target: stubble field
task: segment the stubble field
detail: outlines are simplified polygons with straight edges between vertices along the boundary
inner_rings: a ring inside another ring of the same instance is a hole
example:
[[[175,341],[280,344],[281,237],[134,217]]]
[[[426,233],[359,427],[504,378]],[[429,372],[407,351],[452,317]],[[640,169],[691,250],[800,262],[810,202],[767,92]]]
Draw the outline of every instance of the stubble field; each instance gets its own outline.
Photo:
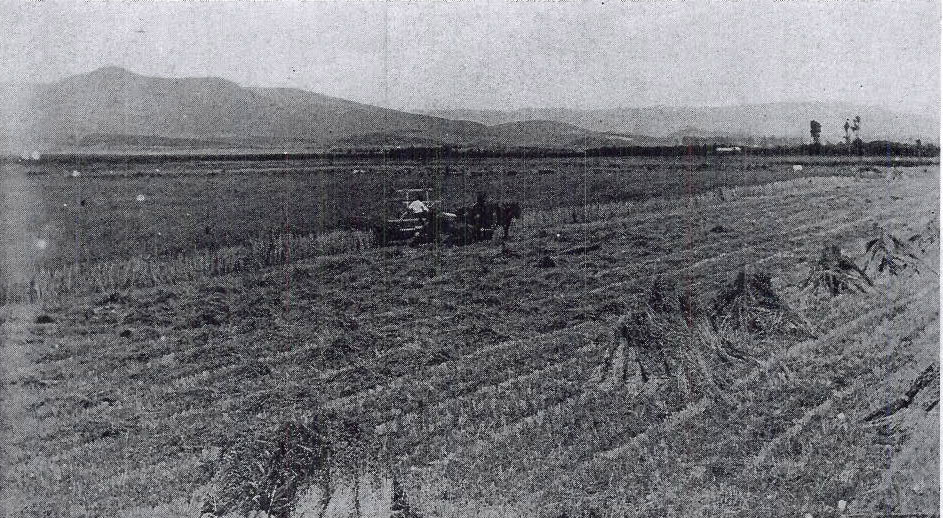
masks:
[[[437,164],[274,166],[272,172],[208,165],[164,165],[116,173],[113,164],[40,171],[17,170],[15,185],[36,203],[7,228],[7,303],[3,308],[3,508],[12,516],[189,516],[264,510],[274,516],[390,515],[449,516],[677,516],[766,513],[838,515],[844,512],[933,512],[938,502],[939,324],[938,243],[939,167],[809,163],[800,171],[779,160],[586,160]],[[343,229],[352,218],[380,210],[384,190],[417,185],[435,186],[448,206],[470,202],[477,190],[524,202],[525,211],[508,240],[460,247],[374,247],[368,235]],[[617,375],[634,358],[613,336],[626,315],[650,306],[655,281],[673,281],[690,304],[657,317],[674,335],[658,334],[665,367],[654,376]],[[783,304],[774,325],[741,326],[723,317],[721,300],[740,271],[748,280],[765,276]],[[874,285],[834,294],[808,288],[823,250],[832,244],[859,264]],[[893,274],[865,249],[882,231],[906,241],[905,267]],[[313,450],[324,453],[300,467],[291,458]],[[321,430],[316,441],[300,431]]]

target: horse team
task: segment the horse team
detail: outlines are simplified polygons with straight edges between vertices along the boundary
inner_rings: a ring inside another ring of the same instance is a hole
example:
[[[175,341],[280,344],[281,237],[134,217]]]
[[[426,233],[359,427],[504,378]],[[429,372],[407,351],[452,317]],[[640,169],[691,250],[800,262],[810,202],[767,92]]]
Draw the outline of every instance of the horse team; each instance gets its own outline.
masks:
[[[489,202],[483,193],[479,193],[476,203],[469,207],[460,208],[453,213],[437,210],[433,208],[413,214],[411,218],[382,222],[374,225],[373,230],[378,243],[385,245],[406,242],[413,244],[436,243],[463,245],[491,239],[495,230],[500,226],[503,230],[503,237],[507,239],[513,220],[521,217],[521,208],[518,202],[498,203]]]

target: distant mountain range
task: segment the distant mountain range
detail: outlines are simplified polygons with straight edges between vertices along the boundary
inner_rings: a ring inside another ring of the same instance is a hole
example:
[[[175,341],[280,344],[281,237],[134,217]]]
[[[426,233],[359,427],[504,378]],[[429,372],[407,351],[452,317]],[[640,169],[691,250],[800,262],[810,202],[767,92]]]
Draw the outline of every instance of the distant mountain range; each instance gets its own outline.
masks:
[[[108,67],[47,84],[29,85],[0,84],[0,150],[76,150],[93,151],[167,149],[352,149],[403,146],[439,146],[505,148],[525,147],[582,148],[610,145],[655,145],[675,142],[680,134],[804,136],[811,117],[823,123],[825,137],[836,139],[845,118],[862,114],[863,136],[866,140],[919,138],[935,142],[940,122],[932,115],[901,114],[871,107],[819,103],[755,105],[717,108],[622,108],[607,110],[545,110],[489,111],[454,110],[412,113],[368,105],[298,89],[246,87],[218,78],[160,78],[143,76],[118,67]]]
[[[905,141],[919,138],[926,142],[938,142],[940,129],[939,114],[934,112],[919,114],[898,112],[878,107],[834,102],[804,102],[755,104],[719,107],[668,107],[664,106],[586,110],[560,109],[525,109],[509,111],[489,110],[431,110],[422,113],[451,119],[475,121],[485,124],[497,124],[520,120],[541,119],[567,123],[594,131],[627,135],[645,135],[649,137],[676,140],[682,135],[708,137],[713,136],[760,137],[769,136],[810,140],[809,124],[812,119],[822,123],[822,138],[837,142],[844,138],[844,122],[860,114],[862,121],[861,137],[865,140],[882,140]]]

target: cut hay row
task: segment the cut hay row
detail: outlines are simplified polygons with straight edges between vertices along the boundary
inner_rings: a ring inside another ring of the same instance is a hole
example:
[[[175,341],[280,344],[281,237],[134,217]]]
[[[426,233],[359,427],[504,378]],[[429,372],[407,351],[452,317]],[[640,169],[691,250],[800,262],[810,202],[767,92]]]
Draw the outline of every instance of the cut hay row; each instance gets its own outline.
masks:
[[[718,199],[718,193],[712,190],[681,198],[675,197],[657,197],[642,201],[593,204],[584,206],[598,217],[585,219],[591,221],[607,218],[657,213],[672,216],[673,212],[682,213],[690,213],[691,207],[704,206],[710,207],[715,206]],[[840,185],[852,185],[854,181],[845,176],[823,176],[777,181],[759,185],[743,186],[721,186],[724,194],[724,202],[736,207],[740,202],[748,203],[751,198],[769,198],[778,197],[785,193],[793,193],[798,189],[821,193],[823,187],[834,187]],[[556,209],[541,211],[526,211],[521,223],[526,228],[572,223],[572,214],[575,209],[581,215],[584,205],[572,207],[561,207]],[[688,207],[678,210],[679,201]]]
[[[473,457],[483,455],[492,450],[496,444],[507,451],[528,451],[532,458],[520,461],[531,463],[515,467],[514,472],[539,474],[549,458],[556,464],[571,466],[589,461],[593,452],[612,451],[620,444],[648,431],[661,427],[664,420],[659,417],[664,410],[658,410],[657,404],[652,409],[655,413],[637,422],[639,411],[662,397],[666,386],[651,381],[641,393],[635,394],[620,389],[615,391],[594,388],[568,400],[566,404],[546,411],[551,412],[556,411],[557,416],[568,416],[574,412],[578,413],[576,420],[592,424],[587,436],[578,436],[566,444],[556,446],[548,443],[549,450],[545,451],[530,443],[537,437],[548,438],[563,435],[568,436],[573,432],[572,423],[565,419],[548,419],[532,418],[524,421],[510,433],[496,437],[497,443],[489,439],[488,444],[477,442],[477,452],[467,453]],[[578,412],[587,405],[599,413],[601,408],[616,410],[620,408],[632,408],[631,415],[607,415],[599,420],[596,415],[583,415]],[[681,407],[696,410],[709,399],[704,397]],[[613,422],[625,423],[624,427],[614,429],[607,425]],[[575,444],[585,445],[573,450]],[[675,415],[670,409],[667,415]],[[501,459],[492,459],[497,463]]]
[[[703,398],[688,405],[681,410],[670,415],[663,421],[653,423],[646,429],[628,439],[625,443],[607,449],[597,450],[592,457],[577,465],[568,473],[563,473],[550,485],[540,490],[537,500],[544,500],[544,496],[551,493],[556,493],[566,495],[572,492],[569,488],[575,488],[571,481],[581,473],[587,473],[593,470],[602,470],[611,463],[618,463],[630,453],[639,451],[655,430],[676,430],[685,426],[688,421],[697,419],[707,408],[710,403],[707,398]]]
[[[539,360],[545,356],[547,348],[556,348],[555,342],[560,340],[559,336],[569,335],[580,330],[574,329],[555,331],[546,335],[545,339],[532,342],[541,345],[535,351],[530,347],[521,349],[519,340],[508,340],[483,348],[472,349],[469,355],[450,359],[445,362],[430,368],[428,373],[441,372],[441,383],[444,388],[448,384],[446,380],[454,378],[453,366],[461,366],[465,367],[483,362],[494,365],[497,352],[501,358],[505,352],[513,351],[514,355],[506,360],[508,365],[516,364],[521,361],[521,355],[527,351],[528,357]],[[354,373],[360,366],[354,365],[349,367],[333,370],[317,375],[312,382],[343,383],[345,373]],[[355,399],[372,398],[375,389],[368,389],[343,398],[335,403],[340,406]],[[394,387],[413,378],[418,373],[410,371],[405,371],[398,377],[388,381],[388,385]],[[210,380],[218,379],[221,371],[210,370]],[[195,383],[199,378],[199,371],[195,371],[191,382]],[[390,349],[377,362],[395,352]],[[178,381],[174,381],[167,389],[171,389]],[[505,364],[504,359],[496,364]],[[478,359],[489,356],[488,360]],[[469,380],[475,378],[469,374]],[[332,378],[337,382],[331,382]]]
[[[499,438],[486,437],[467,442],[467,454],[459,450],[446,468],[451,480],[447,481],[468,489],[487,481],[501,482],[506,485],[515,479],[550,476],[556,470],[575,464],[576,460],[606,446],[650,422],[657,421],[657,408],[653,405],[630,407],[626,405],[626,395],[620,391],[595,391],[582,393],[568,405],[545,411],[541,417],[527,421],[532,425],[517,427]],[[478,480],[462,480],[462,473],[475,473]],[[611,429],[612,422],[626,423],[624,428]],[[505,454],[510,451],[517,452],[513,459]]]
[[[722,242],[709,244],[695,249],[678,251],[631,266],[614,268],[601,272],[605,274],[618,273],[620,277],[629,277],[625,280],[619,281],[612,280],[604,281],[599,278],[600,286],[589,290],[586,294],[591,296],[600,295],[613,289],[620,290],[627,290],[637,282],[637,278],[632,273],[662,273],[683,272],[678,274],[687,277],[694,277],[694,272],[698,270],[706,270],[713,263],[711,251],[715,249],[729,250],[724,257],[728,259],[735,258],[739,261],[732,261],[732,264],[757,264],[757,261],[774,258],[776,254],[763,255],[764,248],[755,242],[750,246],[735,247],[730,251],[731,244]],[[706,257],[694,263],[690,263],[691,255],[696,252]],[[763,243],[770,243],[781,237],[769,233]]]
[[[801,341],[794,344],[784,350],[782,354],[776,353],[772,356],[761,361],[763,368],[770,368],[774,361],[780,361],[783,356],[798,356],[809,354],[809,350],[856,330],[863,330],[868,325],[874,323],[875,319],[883,320],[888,314],[897,313],[902,309],[909,306],[918,300],[925,299],[939,290],[938,285],[928,287],[897,300],[892,299],[882,292],[873,292],[874,297],[877,298],[871,309],[864,312],[856,311],[854,317],[830,327],[828,332],[820,337]]]
[[[449,445],[449,450],[455,452],[483,438],[493,441],[524,429],[528,423],[556,413],[582,395],[591,379],[587,375],[599,361],[598,350],[596,355],[577,356],[548,366],[524,373],[495,385],[490,385],[470,394],[440,400],[423,415],[439,417],[431,421],[436,425],[426,429],[421,436],[427,444],[423,447],[434,448],[434,442],[441,442]],[[436,436],[437,431],[446,433]]]
[[[506,423],[502,420],[499,424],[500,429],[496,430],[486,428],[491,439],[499,439],[504,436],[517,433],[530,424],[541,420],[540,415],[546,412],[552,412],[556,409],[564,407],[578,399],[586,395],[582,392],[595,390],[595,386],[586,386],[595,376],[595,366],[598,362],[596,357],[587,359],[580,356],[566,363],[577,361],[581,364],[586,364],[580,370],[577,384],[581,389],[572,395],[548,407],[524,415],[517,419],[512,419]],[[539,381],[544,370],[540,370],[526,375],[523,379],[534,379]],[[462,408],[469,406],[462,401],[452,400],[444,403]],[[568,366],[557,364],[550,367],[557,370]],[[514,390],[510,390],[509,395],[517,394]]]
[[[897,373],[907,371],[913,359],[899,364],[885,361],[879,356],[873,359],[881,365],[876,369],[868,363],[857,365],[848,387],[833,393],[828,401],[807,411],[795,424],[773,439],[778,448],[762,452],[748,462],[748,468],[741,473],[738,483],[746,487],[760,474],[766,476],[777,475],[780,480],[794,478],[796,470],[794,459],[807,462],[805,473],[822,473],[829,469],[828,462],[835,458],[837,466],[829,478],[841,471],[838,477],[851,479],[844,482],[854,490],[850,499],[854,507],[863,511],[876,511],[886,503],[870,494],[870,489],[882,475],[888,453],[884,445],[890,438],[886,436],[889,430],[861,424],[861,420],[874,404],[875,389]],[[882,325],[886,332],[878,334],[878,340],[896,341],[902,339],[900,330],[908,330],[906,316]],[[866,355],[873,352],[874,334],[865,332],[848,339],[855,349]],[[939,343],[939,331],[934,323],[926,328],[915,331],[934,347]],[[846,346],[826,358],[846,358],[849,352]],[[857,438],[857,446],[848,452],[848,441],[853,437]],[[899,430],[890,432],[892,437],[903,438]],[[853,455],[855,459],[853,464],[841,461]],[[822,494],[827,493],[811,485],[806,487]],[[800,454],[795,452],[796,445],[802,445]],[[827,485],[827,479],[816,483]],[[908,332],[903,336],[912,336],[915,332]],[[848,476],[849,468],[855,475]]]
[[[777,196],[763,194],[724,202],[720,204],[712,203],[701,206],[679,208],[675,200],[664,200],[657,204],[648,202],[638,203],[632,202],[594,205],[598,217],[574,223],[565,217],[547,218],[544,224],[535,226],[521,223],[524,229],[541,228],[548,226],[574,226],[586,231],[607,230],[611,225],[611,221],[628,220],[635,228],[642,228],[645,223],[662,224],[665,219],[680,219],[691,218],[692,214],[703,216],[710,214],[729,214],[732,210],[743,211],[759,206],[764,206],[767,202],[780,200]],[[569,215],[564,209],[560,209],[562,214]],[[817,195],[828,194],[812,191]]]
[[[739,262],[734,260],[734,264],[747,262],[742,258],[757,257],[748,263],[757,266],[787,255],[800,253],[807,254],[816,247],[816,243],[824,243],[830,241],[834,234],[847,231],[854,228],[862,228],[867,224],[848,215],[848,221],[838,224],[832,224],[821,230],[813,232],[808,231],[822,223],[799,225],[790,228],[790,235],[801,236],[807,236],[805,247],[798,251],[794,250],[777,252],[766,256],[761,256],[756,252],[763,249],[758,242],[751,242],[749,246],[735,247],[731,250],[732,242],[721,242],[707,245],[703,248],[695,248],[690,251],[674,252],[663,257],[679,256],[686,253],[700,252],[712,249],[722,249],[727,251],[714,254],[705,253],[705,258],[693,263],[690,267],[704,268],[723,259],[727,259],[729,264],[731,258],[741,258]],[[615,272],[619,273],[637,271],[665,262],[659,258],[651,260],[641,267],[636,266],[620,267],[602,271],[602,274]],[[598,295],[611,288],[622,289],[632,284],[634,280],[612,282],[589,291],[590,295]],[[766,233],[767,238],[762,242],[771,242],[786,236],[777,236],[771,233]],[[888,216],[888,221],[894,221],[906,217],[903,213]],[[689,271],[687,264],[683,271]],[[744,245],[748,244],[743,240]]]
[[[690,249],[675,249],[672,253],[676,255],[697,253],[704,252],[704,257],[701,261],[713,262],[718,257],[725,257],[739,253],[741,249],[736,246],[738,242],[746,246],[748,237],[739,237],[739,241],[719,240],[709,242],[703,245]],[[822,223],[815,223],[799,225],[795,224],[789,224],[792,220],[805,221],[809,218],[807,214],[777,211],[771,220],[767,218],[762,218],[765,223],[777,224],[790,230],[791,234],[800,235],[810,229]],[[760,206],[752,216],[757,217],[771,213],[769,207]],[[611,271],[619,271],[619,267],[611,269],[599,271],[596,276],[601,277]],[[771,241],[779,236],[767,237],[767,241]],[[764,233],[764,236],[771,236],[775,233]],[[725,207],[718,211],[725,211]]]
[[[226,395],[220,392],[214,386],[217,380],[226,378],[225,372],[240,368],[242,366],[235,366],[231,368],[226,368],[221,366],[222,370],[212,368],[204,374],[201,370],[208,366],[204,365],[202,366],[196,366],[191,371],[186,380],[177,379],[165,384],[161,384],[163,396],[157,396],[162,400],[178,400],[186,395],[179,390],[175,389],[175,385],[182,383],[187,386],[191,386],[201,392],[208,389],[220,396]],[[510,342],[502,345],[512,350],[516,350],[517,346],[515,342]],[[532,355],[536,358],[544,356],[539,350]],[[448,372],[444,372],[443,379],[447,379],[450,377]],[[517,359],[507,360],[513,364],[520,362]],[[473,384],[469,381],[469,388],[473,389]],[[408,375],[404,375],[404,379],[408,379]],[[549,346],[553,347],[552,341]],[[516,352],[515,355],[520,354]],[[201,398],[205,396],[200,395]],[[444,380],[443,383],[447,384]]]
[[[671,438],[683,440],[687,437],[699,437],[704,435],[696,430],[702,421],[714,420],[703,415],[713,408],[716,404],[707,404],[704,399],[700,404],[688,407],[689,413],[678,414],[678,419],[665,423],[655,424],[646,430],[645,435],[640,435],[624,448],[607,452],[602,457],[594,457],[591,464],[581,465],[572,472],[560,474],[559,481],[563,487],[588,483],[570,480],[572,475],[578,480],[587,478],[591,481],[602,475],[604,479],[606,473],[617,473],[619,477],[626,477],[630,475],[618,469],[631,459],[659,459],[659,452],[668,448],[664,441]],[[714,460],[711,455],[711,451],[717,451],[716,446],[706,445],[701,446],[709,449],[697,458],[709,465]],[[754,443],[739,442],[736,447],[738,452],[743,452],[745,448],[761,448],[763,441]],[[690,446],[676,445],[671,450],[691,451]],[[668,470],[677,469],[682,475],[685,469],[681,466],[667,466]],[[633,484],[626,482],[619,482],[620,486],[631,488]],[[755,479],[755,474],[746,477],[747,481]],[[632,482],[638,483],[645,481],[636,479]],[[735,472],[741,468],[734,468]],[[780,499],[778,504],[784,503]]]
[[[815,182],[812,188],[808,188],[807,181],[803,180],[796,180],[774,185],[766,185],[748,188],[750,197],[734,201],[725,201],[720,204],[713,203],[705,206],[706,209],[716,209],[717,214],[725,214],[729,213],[728,209],[744,209],[748,206],[768,202],[781,203],[783,194],[794,196],[801,195],[795,191],[798,187],[802,195],[812,194],[817,197],[828,197],[836,194],[831,191],[823,191],[820,187],[826,183],[833,187],[855,187],[859,190],[865,190],[866,185],[856,185],[847,181],[831,182]],[[677,205],[672,203],[667,205],[662,212],[653,212],[648,210],[643,206],[625,211],[614,210],[607,214],[607,218],[601,219],[595,222],[589,222],[587,228],[602,227],[607,226],[609,218],[634,217],[638,219],[638,223],[649,221],[661,221],[663,217],[689,217],[692,213],[691,208],[677,209]],[[841,193],[846,200],[853,200],[852,193]],[[910,191],[903,190],[905,194]],[[893,185],[898,188],[898,183]]]
[[[788,357],[801,358],[809,353],[802,352],[816,344],[828,345],[833,343],[837,337],[846,336],[854,332],[860,336],[863,344],[873,333],[871,327],[875,318],[890,316],[897,321],[901,319],[908,322],[905,315],[901,315],[891,306],[879,303],[874,309],[854,320],[834,328],[822,337],[798,342],[786,349],[773,350],[769,357],[761,359],[760,364],[753,368],[749,374],[744,374],[728,391],[733,394],[743,394],[748,392],[747,386],[762,379],[761,373],[774,371],[779,363]],[[575,466],[571,473],[586,472],[593,469],[605,471],[601,463],[616,462],[632,452],[631,446],[639,441],[633,441],[623,446],[601,451],[590,461]],[[685,427],[699,419],[701,414],[714,405],[696,404],[688,407],[684,414],[677,414],[678,418],[672,421],[674,429]],[[903,298],[898,304],[910,305],[936,291],[931,287],[918,294]],[[645,433],[658,429],[660,434],[672,435],[662,423],[653,423]],[[889,328],[904,335],[907,331],[912,326],[893,326]],[[568,485],[569,476],[562,476],[559,487],[564,487]],[[639,435],[640,440],[646,436]]]
[[[590,337],[604,327],[596,322],[587,322],[532,338],[505,341],[485,351],[474,350],[469,354],[417,372],[409,372],[367,390],[357,392],[343,398],[331,400],[327,405],[336,407],[358,401],[387,401],[392,398],[405,399],[417,399],[406,395],[395,396],[396,391],[406,391],[417,390],[416,385],[410,384],[410,380],[423,379],[422,392],[429,394],[448,394],[452,398],[489,390],[492,385],[498,385],[535,370],[547,368],[555,364],[555,360],[564,361],[571,356],[590,351],[594,348]],[[591,343],[581,347],[573,347],[573,343]],[[482,365],[487,366],[487,370],[482,371]],[[572,340],[579,336],[583,340]]]
[[[860,388],[853,384],[845,389],[832,392],[825,396],[824,402],[807,410],[802,416],[783,432],[778,434],[766,443],[749,459],[747,468],[757,475],[757,471],[773,451],[780,447],[784,442],[795,437],[816,418],[831,410],[834,405],[835,400],[843,398]]]
[[[474,467],[487,472],[490,465],[503,466],[505,470],[515,474],[507,483],[526,492],[537,490],[571,468],[589,460],[595,452],[610,449],[653,427],[658,427],[665,417],[683,408],[664,402],[663,383],[652,383],[649,389],[638,395],[627,389],[589,391],[575,399],[569,407],[562,408],[553,419],[534,420],[530,426],[482,446],[476,453],[471,451],[469,460],[459,461],[450,470],[456,474],[465,463],[472,462]],[[507,460],[501,457],[501,450],[527,453]],[[611,423],[621,423],[617,428]],[[508,467],[508,460],[514,463]]]
[[[796,255],[803,253],[807,253],[809,249],[814,249],[818,240],[827,241],[832,235],[843,235],[847,231],[860,227],[864,225],[860,220],[848,214],[843,222],[839,222],[831,220],[825,224],[819,223],[791,226],[782,225],[789,230],[789,236],[802,236],[804,244],[800,249],[784,250],[750,263],[757,266],[763,263],[789,254]],[[737,251],[728,251],[706,257],[692,264],[693,269],[707,264],[720,262],[728,257],[736,255]],[[888,215],[889,218],[904,217],[903,213],[896,215]]]

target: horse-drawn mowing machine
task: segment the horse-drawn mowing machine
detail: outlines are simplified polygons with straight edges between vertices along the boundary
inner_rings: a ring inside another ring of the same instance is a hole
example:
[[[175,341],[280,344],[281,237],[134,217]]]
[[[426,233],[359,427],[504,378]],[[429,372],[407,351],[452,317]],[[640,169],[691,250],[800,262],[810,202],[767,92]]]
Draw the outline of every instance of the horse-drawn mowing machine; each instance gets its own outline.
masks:
[[[393,218],[387,217],[373,226],[374,237],[380,245],[406,244],[415,245],[435,242],[443,244],[466,244],[480,241],[491,240],[497,227],[502,226],[507,237],[511,221],[520,215],[520,208],[517,203],[501,204],[489,203],[486,196],[480,192],[477,202],[472,207],[464,207],[452,212],[442,211],[442,201],[432,197],[432,188],[395,190],[396,197],[389,201],[391,207],[390,212],[399,215]]]

